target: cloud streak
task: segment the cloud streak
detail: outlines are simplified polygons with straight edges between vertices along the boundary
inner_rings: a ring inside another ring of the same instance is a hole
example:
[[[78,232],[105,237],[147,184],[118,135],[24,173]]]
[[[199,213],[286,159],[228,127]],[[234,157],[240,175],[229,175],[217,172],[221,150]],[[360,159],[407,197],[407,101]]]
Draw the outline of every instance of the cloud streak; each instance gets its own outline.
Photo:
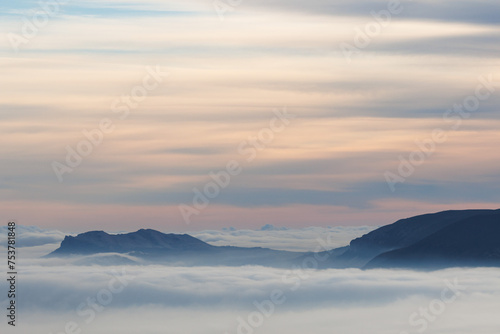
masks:
[[[149,1],[138,3],[132,0],[73,4],[65,8],[16,56],[7,39],[0,40],[0,64],[4,93],[0,99],[0,111],[7,143],[0,151],[5,160],[1,167],[0,197],[24,223],[64,228],[71,208],[85,206],[101,224],[119,225],[124,215],[127,227],[143,227],[126,214],[133,210],[137,221],[143,216],[154,217],[154,224],[177,227],[181,217],[170,209],[192,199],[192,188],[202,186],[210,179],[208,174],[224,167],[228,161],[239,157],[238,145],[268,125],[273,109],[287,105],[290,112],[297,116],[290,128],[281,134],[212,202],[214,215],[203,214],[199,222],[218,222],[216,228],[235,225],[234,221],[252,207],[260,218],[270,207],[282,214],[269,216],[264,223],[247,223],[253,229],[266,223],[286,225],[287,219],[295,222],[298,208],[317,206],[317,210],[306,209],[302,225],[345,225],[343,211],[350,210],[350,224],[388,224],[402,212],[385,206],[387,217],[379,217],[376,203],[403,200],[408,204],[402,215],[429,211],[437,200],[443,209],[469,204],[482,207],[498,201],[496,185],[500,161],[490,154],[498,140],[499,113],[498,42],[499,24],[492,15],[499,5],[493,1],[402,2],[405,10],[348,65],[338,45],[353,40],[357,29],[373,19],[369,11],[387,8],[387,2],[299,1],[244,2],[221,23],[210,2]],[[92,129],[102,118],[115,116],[109,106],[143,78],[145,66],[162,65],[171,72],[168,81],[152,93],[130,117],[116,125],[116,130],[60,186],[49,164],[66,156],[65,147],[79,142],[83,129]],[[497,90],[464,123],[406,183],[396,197],[386,188],[383,173],[398,166],[398,156],[413,151],[415,139],[424,138],[436,127],[450,127],[441,117],[446,110],[472,93],[479,77],[491,74]],[[4,5],[7,12],[0,21],[0,30],[18,32],[31,4],[23,3],[20,8]],[[17,208],[23,206],[45,211],[40,220]],[[60,212],[39,208],[41,202],[45,208],[60,207]],[[328,222],[325,211],[338,214]],[[223,215],[228,209],[239,214]]]

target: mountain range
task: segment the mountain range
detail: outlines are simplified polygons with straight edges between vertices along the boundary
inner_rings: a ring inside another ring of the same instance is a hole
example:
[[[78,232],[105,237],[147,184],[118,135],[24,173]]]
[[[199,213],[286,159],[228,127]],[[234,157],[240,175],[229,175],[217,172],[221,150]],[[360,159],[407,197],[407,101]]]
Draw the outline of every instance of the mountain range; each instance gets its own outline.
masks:
[[[150,229],[142,229],[136,232],[115,235],[100,231],[91,231],[74,236],[66,236],[58,249],[48,255],[49,257],[64,256],[88,256],[80,264],[157,263],[183,265],[227,265],[231,266],[252,265],[260,265],[278,267],[288,267],[314,261],[319,268],[361,268],[365,269],[384,268],[436,269],[461,266],[500,266],[500,210],[454,210],[422,215],[399,220],[392,224],[384,226],[351,241],[349,245],[319,253],[290,252],[257,247],[251,248],[224,246],[214,246],[186,234],[166,234]]]
[[[47,255],[51,257],[82,255],[86,256],[100,254],[100,256],[87,258],[82,264],[114,264],[119,258],[121,262],[156,263],[195,266],[193,265],[228,265],[232,266],[251,265],[258,265],[282,267],[290,265],[301,253],[276,250],[258,247],[249,248],[226,246],[214,246],[186,234],[166,234],[150,229],[142,229],[138,231],[125,234],[109,234],[103,231],[93,231],[80,234],[75,237],[66,235],[59,248]]]

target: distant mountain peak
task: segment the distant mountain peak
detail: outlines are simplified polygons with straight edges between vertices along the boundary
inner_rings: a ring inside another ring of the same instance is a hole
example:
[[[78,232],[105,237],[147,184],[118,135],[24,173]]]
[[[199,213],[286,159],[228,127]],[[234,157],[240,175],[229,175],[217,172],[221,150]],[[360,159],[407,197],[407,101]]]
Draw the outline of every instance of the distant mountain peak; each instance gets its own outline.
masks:
[[[163,233],[153,229],[140,229],[134,233],[147,234],[163,234]]]
[[[265,265],[278,266],[291,265],[293,260],[304,253],[280,251],[257,247],[251,248],[224,246],[219,247],[211,245],[187,234],[167,234],[151,229],[141,229],[135,232],[120,234],[109,234],[103,231],[91,231],[74,236],[66,236],[59,248],[47,256],[69,256],[76,255],[81,256],[92,255],[81,260],[81,264],[99,264],[116,262],[117,265],[127,262],[135,261],[128,257],[139,258],[146,263],[162,263],[192,265]]]
[[[60,247],[49,255],[93,254],[94,253],[107,253],[114,252],[119,253],[142,252],[149,250],[162,251],[198,250],[211,248],[212,246],[200,240],[186,234],[167,234],[151,229],[141,229],[137,231],[123,234],[109,234],[103,231],[91,231],[79,234],[75,237],[70,236],[66,236]]]

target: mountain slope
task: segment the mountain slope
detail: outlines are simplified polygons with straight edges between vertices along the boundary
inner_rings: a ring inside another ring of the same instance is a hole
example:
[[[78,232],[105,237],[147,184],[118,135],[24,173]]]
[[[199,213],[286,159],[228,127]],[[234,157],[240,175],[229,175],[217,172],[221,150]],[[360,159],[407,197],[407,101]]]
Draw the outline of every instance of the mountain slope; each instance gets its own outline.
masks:
[[[494,210],[451,210],[430,214],[426,214],[399,220],[392,224],[384,226],[369,233],[359,238],[352,240],[347,250],[336,258],[332,259],[332,266],[340,268],[351,267],[362,267],[375,257],[385,252],[409,246],[454,223],[473,216],[477,216],[494,212]]]
[[[422,268],[429,269],[459,266],[500,266],[500,210],[488,214],[484,214],[467,218],[446,227],[440,230],[410,246],[384,253],[376,257],[367,264],[364,268]]]
[[[97,253],[108,253],[147,252],[193,250],[201,251],[210,249],[214,247],[200,240],[186,234],[181,235],[177,234],[166,234],[150,229],[142,229],[134,233],[111,235],[102,231],[93,231],[80,234],[76,237],[66,236],[62,242],[60,248],[48,255],[92,254]]]
[[[296,262],[295,260],[305,253],[272,250],[258,247],[250,248],[226,246],[214,246],[186,234],[166,234],[153,230],[140,229],[139,231],[125,234],[112,235],[102,231],[93,231],[80,234],[75,237],[66,236],[59,248],[47,255],[48,257],[75,256],[87,256],[95,254],[127,254],[136,258],[142,259],[143,263],[159,263],[181,265],[229,265],[233,266],[246,265],[262,265],[280,267],[289,266]],[[114,255],[105,257],[88,257],[79,261],[86,264],[95,264],[108,263],[114,259],[121,262],[128,260],[122,257]]]

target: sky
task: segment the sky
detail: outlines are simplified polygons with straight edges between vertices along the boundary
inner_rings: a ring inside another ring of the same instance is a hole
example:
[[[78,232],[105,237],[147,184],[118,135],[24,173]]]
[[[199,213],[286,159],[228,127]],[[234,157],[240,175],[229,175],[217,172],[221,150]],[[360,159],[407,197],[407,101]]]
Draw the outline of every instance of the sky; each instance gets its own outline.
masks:
[[[266,224],[291,227],[384,225],[413,215],[450,209],[499,208],[500,155],[496,154],[500,132],[500,80],[499,69],[500,3],[494,0],[432,1],[428,0],[400,1],[226,1],[116,0],[72,2],[41,1],[45,9],[36,1],[0,2],[0,130],[3,136],[0,170],[0,219],[72,232],[99,229],[122,231],[147,227],[167,231],[196,231],[225,228],[256,229]]]
[[[19,309],[16,329],[2,322],[0,326],[7,333],[22,332],[51,334],[69,332],[66,326],[72,326],[84,333],[107,333],[111,330],[129,334],[141,331],[147,334],[184,332],[216,334],[253,333],[274,333],[280,329],[294,334],[309,331],[320,334],[331,332],[333,328],[347,334],[365,331],[369,323],[371,333],[395,333],[399,334],[420,333],[470,333],[478,330],[486,334],[498,333],[498,322],[494,312],[498,308],[499,284],[498,270],[494,268],[455,268],[432,272],[420,272],[400,270],[375,270],[343,269],[313,270],[305,268],[290,270],[253,266],[235,267],[189,267],[141,266],[73,266],[65,259],[51,259],[32,258],[23,254],[23,278],[19,282]],[[8,299],[4,295],[0,300],[1,307],[7,307]],[[0,288],[7,289],[9,282],[1,280]]]

